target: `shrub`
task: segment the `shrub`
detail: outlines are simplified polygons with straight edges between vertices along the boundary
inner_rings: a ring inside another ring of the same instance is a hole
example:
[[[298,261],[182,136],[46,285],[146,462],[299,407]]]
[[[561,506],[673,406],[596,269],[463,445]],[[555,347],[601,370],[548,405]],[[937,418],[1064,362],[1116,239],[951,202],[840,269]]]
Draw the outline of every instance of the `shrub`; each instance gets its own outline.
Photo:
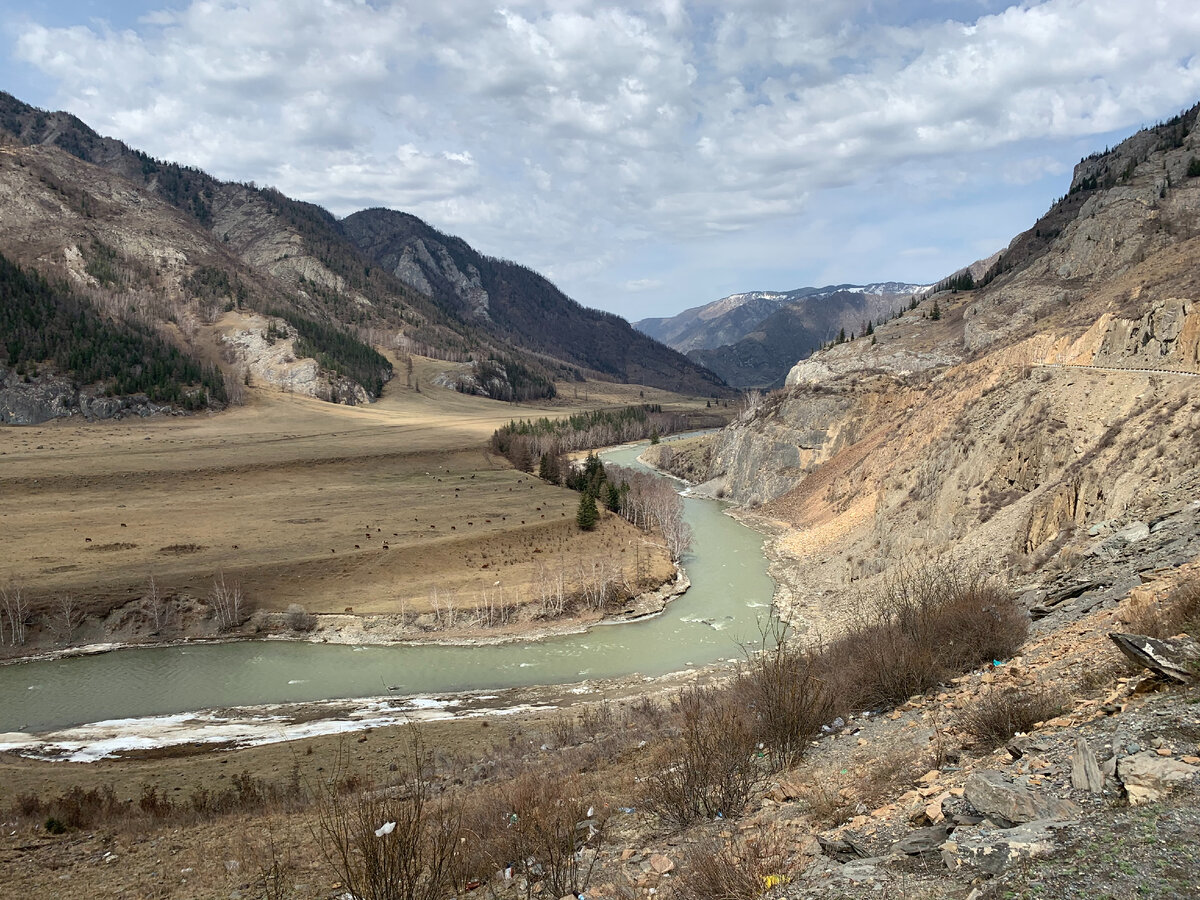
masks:
[[[802,758],[812,736],[818,733],[821,725],[835,717],[835,702],[828,689],[828,682],[819,675],[820,661],[812,652],[788,646],[783,631],[778,628],[764,632],[762,644],[757,653],[748,655],[732,687],[733,698],[739,707],[752,711],[752,739],[767,751],[776,769],[792,766]]]
[[[687,854],[675,879],[671,883],[668,897],[684,900],[757,900],[764,897],[781,895],[779,890],[790,881],[791,864],[787,842],[767,830],[756,839],[733,842],[714,840],[700,845]]]
[[[978,573],[961,573],[947,565],[903,566],[888,578],[877,596],[859,598],[847,633],[825,648],[820,657],[820,673],[829,681],[832,694],[844,709],[888,707],[924,692],[946,680],[990,660],[1010,658],[1019,648],[1028,633],[1028,618],[1008,590]]]
[[[873,754],[865,768],[852,768],[840,762],[819,770],[809,770],[800,794],[811,817],[826,826],[835,826],[844,823],[857,813],[867,812],[901,793],[934,763],[926,753],[912,746],[901,744]]]
[[[1200,632],[1200,576],[1195,576],[1179,583],[1165,598],[1159,599],[1143,597],[1130,601],[1122,612],[1124,622],[1130,632],[1162,639],[1185,631],[1195,636]]]
[[[316,836],[326,860],[350,894],[362,900],[440,900],[449,890],[460,850],[461,814],[446,804],[433,802],[431,764],[418,732],[414,731],[407,761],[408,769],[403,784],[392,790],[342,792],[340,778],[331,779],[320,801]]]
[[[110,784],[88,790],[76,785],[48,800],[43,800],[35,795],[25,794],[17,798],[16,809],[25,817],[46,815],[45,826],[50,833],[59,834],[69,830],[83,829],[125,818],[130,810],[131,803],[119,799]]]
[[[1016,688],[1005,688],[988,691],[963,713],[958,724],[975,738],[977,747],[990,750],[1001,745],[1018,732],[1028,732],[1038,723],[1062,714],[1068,708],[1063,697],[1056,692],[1043,688],[1024,689]]]
[[[605,838],[607,823],[605,815],[585,798],[585,787],[577,777],[548,775],[543,771],[528,771],[500,788],[478,798],[467,815],[467,823],[474,838],[471,865],[475,870],[492,872],[510,867],[526,897],[532,897],[540,888],[543,894],[553,897],[573,896],[588,889]]]
[[[740,814],[761,777],[753,729],[731,693],[692,686],[679,695],[680,734],[664,741],[655,761],[655,768],[644,778],[642,805],[668,823],[681,826],[701,818],[713,818],[719,814],[728,817]]]
[[[1191,178],[1200,176],[1200,159],[1198,159],[1194,156],[1191,156],[1188,161],[1186,173],[1187,177]]]
[[[312,631],[316,625],[316,617],[306,611],[302,605],[294,603],[288,606],[284,616],[287,627],[293,631],[306,633]]]

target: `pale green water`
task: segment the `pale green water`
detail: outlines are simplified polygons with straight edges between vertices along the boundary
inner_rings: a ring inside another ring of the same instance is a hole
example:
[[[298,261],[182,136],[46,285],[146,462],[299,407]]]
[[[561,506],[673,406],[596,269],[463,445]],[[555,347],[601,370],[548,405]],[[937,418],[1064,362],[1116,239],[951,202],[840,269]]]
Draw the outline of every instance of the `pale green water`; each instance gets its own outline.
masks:
[[[685,498],[685,516],[694,533],[691,553],[683,560],[693,586],[660,616],[640,622],[596,628],[589,633],[534,642],[480,647],[406,646],[364,647],[284,642],[251,642],[117,651],[99,655],[0,667],[0,732],[39,732],[75,724],[234,706],[380,696],[386,686],[398,688],[397,696],[577,682],[632,674],[659,675],[740,655],[740,644],[758,642],[760,620],[769,614],[774,585],[767,574],[761,536],[722,513],[718,502]],[[631,466],[645,445],[603,453],[605,461]]]

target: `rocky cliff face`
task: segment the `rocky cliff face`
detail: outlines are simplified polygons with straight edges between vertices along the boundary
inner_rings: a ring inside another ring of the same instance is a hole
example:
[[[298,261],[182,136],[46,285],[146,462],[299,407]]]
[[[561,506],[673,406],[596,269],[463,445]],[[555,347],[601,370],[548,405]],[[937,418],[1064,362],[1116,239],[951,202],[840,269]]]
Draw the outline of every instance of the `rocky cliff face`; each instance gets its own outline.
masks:
[[[217,338],[225,356],[233,361],[252,383],[267,383],[287,392],[347,405],[365,405],[371,402],[371,397],[359,383],[321,367],[315,360],[298,355],[295,349],[296,331],[285,322],[261,316],[228,313],[216,324]]]
[[[1189,113],[1182,135],[1174,123],[1131,139],[1108,156],[1085,160],[1076,171],[1073,190],[994,264],[985,287],[927,297],[900,318],[876,328],[874,339],[846,342],[793,367],[787,385],[710,442],[704,478],[772,524],[776,575],[798,618],[818,621],[844,600],[846,587],[865,585],[901,560],[938,554],[1034,584],[1063,577],[1137,523],[1152,524],[1188,502],[1200,476],[1198,361],[1200,281],[1193,262],[1200,252],[1200,179],[1186,177],[1187,162],[1200,151]],[[1200,537],[1186,535],[1145,557],[1145,566],[1181,558]]]
[[[517,264],[482,255],[459,237],[442,233],[412,215],[384,209],[369,209],[350,215],[339,224],[342,231],[365,256],[414,289],[425,291],[474,329],[506,343],[564,363],[581,372],[703,396],[730,396],[734,394],[719,377],[681,354],[649,338],[618,317],[584,307],[567,297],[545,278]]]
[[[152,403],[144,393],[118,397],[99,396],[80,389],[68,379],[48,376],[27,379],[0,365],[0,424],[13,425],[36,425],[53,419],[77,416],[90,420],[120,419],[129,416],[143,417],[170,413],[174,411],[170,405]]]

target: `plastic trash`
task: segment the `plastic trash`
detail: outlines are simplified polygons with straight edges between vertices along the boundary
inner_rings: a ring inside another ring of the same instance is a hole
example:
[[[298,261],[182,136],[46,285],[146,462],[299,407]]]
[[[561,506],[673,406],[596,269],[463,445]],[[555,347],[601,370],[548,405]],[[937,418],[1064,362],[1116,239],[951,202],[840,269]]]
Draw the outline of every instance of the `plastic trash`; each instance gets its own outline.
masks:
[[[384,823],[380,828],[375,830],[375,835],[378,837],[383,837],[392,833],[396,826],[396,822],[392,821]]]

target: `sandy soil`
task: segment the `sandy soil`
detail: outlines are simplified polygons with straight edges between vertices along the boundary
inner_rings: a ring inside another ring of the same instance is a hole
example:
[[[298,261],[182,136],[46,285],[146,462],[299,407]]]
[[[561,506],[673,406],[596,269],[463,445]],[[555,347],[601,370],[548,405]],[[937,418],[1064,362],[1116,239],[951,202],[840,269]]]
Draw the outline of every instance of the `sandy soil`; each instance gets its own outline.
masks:
[[[217,572],[240,583],[251,606],[277,611],[297,602],[313,613],[397,614],[427,611],[436,589],[439,602],[469,608],[487,593],[504,602],[529,602],[532,585],[548,567],[563,567],[570,574],[594,559],[618,560],[635,581],[634,530],[617,517],[605,516],[596,531],[584,534],[573,526],[576,494],[516,471],[485,448],[493,429],[515,418],[551,416],[580,408],[662,401],[676,408],[702,408],[702,403],[635,386],[588,383],[585,402],[564,385],[565,399],[538,406],[504,404],[436,387],[432,380],[446,364],[424,359],[417,367],[420,392],[393,383],[375,405],[355,408],[251,388],[245,405],[220,414],[102,423],[71,420],[0,431],[0,529],[5,535],[0,585],[19,585],[50,620],[64,594],[74,598],[93,617],[72,635],[75,642],[135,637],[129,616],[102,618],[115,608],[136,606],[152,574],[163,593],[204,599]],[[643,581],[667,581],[674,573],[664,553],[640,558]]]

